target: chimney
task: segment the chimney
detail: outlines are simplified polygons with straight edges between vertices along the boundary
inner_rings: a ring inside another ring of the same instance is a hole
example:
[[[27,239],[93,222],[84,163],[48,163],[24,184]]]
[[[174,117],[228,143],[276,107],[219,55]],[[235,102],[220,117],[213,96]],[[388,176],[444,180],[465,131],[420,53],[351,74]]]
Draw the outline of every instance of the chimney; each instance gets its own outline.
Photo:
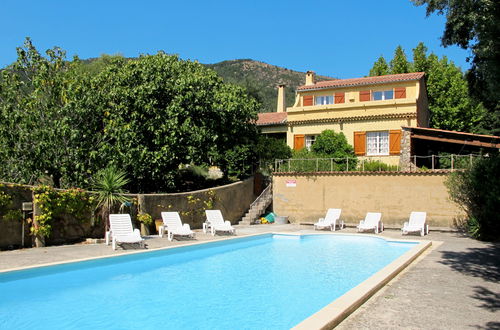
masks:
[[[278,91],[277,108],[277,112],[286,112],[285,105],[285,87],[287,87],[283,84],[279,84],[281,85],[278,85]]]
[[[311,71],[307,71],[306,74],[306,81],[305,85],[307,86],[310,85],[314,85],[315,83],[315,72]]]

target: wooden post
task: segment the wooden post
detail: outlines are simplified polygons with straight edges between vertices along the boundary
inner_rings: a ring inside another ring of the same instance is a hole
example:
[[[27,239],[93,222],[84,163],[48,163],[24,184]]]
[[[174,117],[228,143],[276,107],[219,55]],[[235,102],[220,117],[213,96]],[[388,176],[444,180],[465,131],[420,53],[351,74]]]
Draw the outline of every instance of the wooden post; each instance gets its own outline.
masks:
[[[432,170],[436,169],[435,168],[435,156],[433,153],[432,158]]]
[[[454,158],[452,153],[451,156],[451,170],[454,170]]]

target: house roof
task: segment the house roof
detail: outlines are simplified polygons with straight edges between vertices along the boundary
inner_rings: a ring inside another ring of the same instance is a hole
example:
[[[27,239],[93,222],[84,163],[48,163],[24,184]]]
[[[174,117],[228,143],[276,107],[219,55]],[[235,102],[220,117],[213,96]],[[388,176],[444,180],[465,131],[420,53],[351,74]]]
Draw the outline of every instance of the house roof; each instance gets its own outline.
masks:
[[[336,88],[368,85],[383,84],[387,83],[405,81],[418,80],[424,76],[425,72],[417,72],[415,73],[410,73],[389,75],[370,77],[360,78],[346,79],[342,79],[323,81],[317,82],[312,85],[304,85],[297,88],[298,91],[316,90],[319,89]]]
[[[260,113],[258,114],[258,118],[256,124],[257,126],[266,125],[275,125],[286,124],[287,118],[287,113],[285,112],[272,112],[268,113]]]

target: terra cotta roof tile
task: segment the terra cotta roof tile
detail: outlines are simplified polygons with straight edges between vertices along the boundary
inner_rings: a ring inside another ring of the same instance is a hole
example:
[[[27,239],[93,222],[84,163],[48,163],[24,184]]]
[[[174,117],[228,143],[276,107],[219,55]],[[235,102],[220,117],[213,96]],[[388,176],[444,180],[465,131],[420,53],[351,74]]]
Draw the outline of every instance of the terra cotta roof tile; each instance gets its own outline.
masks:
[[[320,89],[345,87],[356,86],[369,85],[380,84],[403,81],[417,80],[423,77],[425,73],[423,72],[417,72],[411,73],[389,75],[370,77],[360,78],[346,79],[342,79],[323,81],[317,82],[312,85],[307,85],[301,86],[296,90],[303,91]]]
[[[287,112],[272,112],[268,113],[259,113],[258,115],[258,119],[256,123],[258,126],[261,125],[271,125],[282,124],[286,123],[287,116]]]

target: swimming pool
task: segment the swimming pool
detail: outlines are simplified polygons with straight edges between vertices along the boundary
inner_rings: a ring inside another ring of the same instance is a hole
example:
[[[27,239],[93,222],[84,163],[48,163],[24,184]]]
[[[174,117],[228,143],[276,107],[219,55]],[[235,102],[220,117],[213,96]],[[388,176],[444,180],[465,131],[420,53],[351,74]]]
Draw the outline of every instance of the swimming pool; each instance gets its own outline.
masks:
[[[131,255],[33,269],[0,274],[0,326],[6,329],[102,328],[127,329],[189,328],[218,329],[246,328],[251,329],[284,329],[292,327],[345,293],[412,248],[416,243],[391,242],[380,238],[354,235],[286,235],[266,234]]]

